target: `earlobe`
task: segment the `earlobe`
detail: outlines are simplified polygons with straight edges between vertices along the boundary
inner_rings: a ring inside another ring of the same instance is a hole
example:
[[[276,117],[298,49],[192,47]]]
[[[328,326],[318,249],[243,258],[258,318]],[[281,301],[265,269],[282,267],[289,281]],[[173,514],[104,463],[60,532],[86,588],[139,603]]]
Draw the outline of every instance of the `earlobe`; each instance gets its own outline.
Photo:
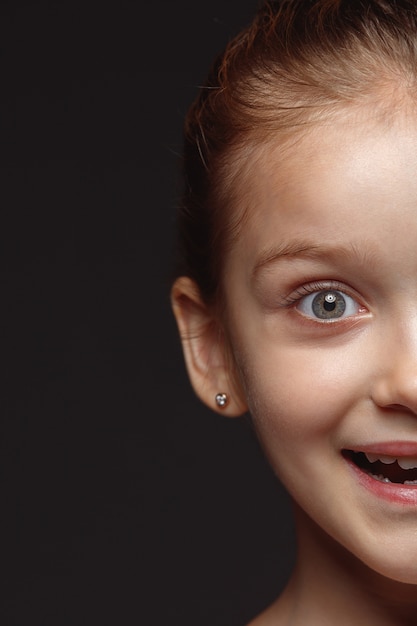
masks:
[[[174,283],[171,293],[171,299],[173,310],[179,330],[187,369],[192,386],[198,397],[208,406],[214,410],[227,416],[233,417],[241,415],[247,411],[242,392],[234,380],[231,361],[228,357],[224,334],[212,312],[202,300],[197,285],[189,277],[181,277]],[[226,401],[220,403],[219,396],[225,396]]]

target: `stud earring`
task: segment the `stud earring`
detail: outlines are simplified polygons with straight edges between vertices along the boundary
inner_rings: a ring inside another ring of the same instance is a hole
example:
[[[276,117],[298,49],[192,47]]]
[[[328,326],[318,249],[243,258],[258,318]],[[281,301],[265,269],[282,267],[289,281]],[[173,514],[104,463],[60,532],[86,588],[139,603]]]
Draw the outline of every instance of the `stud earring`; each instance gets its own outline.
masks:
[[[225,408],[228,403],[228,398],[226,393],[218,393],[215,398],[216,403],[219,408]]]

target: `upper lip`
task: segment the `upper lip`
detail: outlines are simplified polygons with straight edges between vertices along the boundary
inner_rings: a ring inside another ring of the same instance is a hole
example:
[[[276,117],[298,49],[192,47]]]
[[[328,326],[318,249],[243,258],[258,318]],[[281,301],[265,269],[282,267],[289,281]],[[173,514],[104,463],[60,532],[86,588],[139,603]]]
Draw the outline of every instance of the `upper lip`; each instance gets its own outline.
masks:
[[[360,452],[397,457],[408,457],[417,456],[417,441],[387,441],[383,442],[378,442],[356,445],[344,449],[356,452]]]

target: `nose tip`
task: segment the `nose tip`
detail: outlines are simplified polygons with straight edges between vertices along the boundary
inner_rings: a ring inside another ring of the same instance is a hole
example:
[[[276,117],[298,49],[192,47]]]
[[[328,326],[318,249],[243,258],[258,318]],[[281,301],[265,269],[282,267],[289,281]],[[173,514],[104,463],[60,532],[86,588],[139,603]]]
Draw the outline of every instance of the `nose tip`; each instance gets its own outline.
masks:
[[[417,309],[402,308],[397,313],[386,318],[387,323],[379,327],[378,338],[369,351],[369,363],[373,367],[372,398],[377,406],[395,411],[409,412],[417,415]]]

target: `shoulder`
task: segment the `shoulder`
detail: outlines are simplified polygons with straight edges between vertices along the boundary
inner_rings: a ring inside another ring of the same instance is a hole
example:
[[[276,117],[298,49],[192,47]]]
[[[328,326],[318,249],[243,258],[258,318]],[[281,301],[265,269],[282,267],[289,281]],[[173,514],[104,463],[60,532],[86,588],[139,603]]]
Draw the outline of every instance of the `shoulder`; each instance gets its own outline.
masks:
[[[245,626],[282,626],[289,623],[289,619],[292,611],[291,610],[292,605],[291,600],[291,594],[288,593],[288,587],[284,593],[280,596],[260,614]]]
[[[245,626],[280,626],[280,624],[284,624],[284,618],[279,610],[278,612],[275,604],[273,604],[260,614],[256,617],[249,623]]]

